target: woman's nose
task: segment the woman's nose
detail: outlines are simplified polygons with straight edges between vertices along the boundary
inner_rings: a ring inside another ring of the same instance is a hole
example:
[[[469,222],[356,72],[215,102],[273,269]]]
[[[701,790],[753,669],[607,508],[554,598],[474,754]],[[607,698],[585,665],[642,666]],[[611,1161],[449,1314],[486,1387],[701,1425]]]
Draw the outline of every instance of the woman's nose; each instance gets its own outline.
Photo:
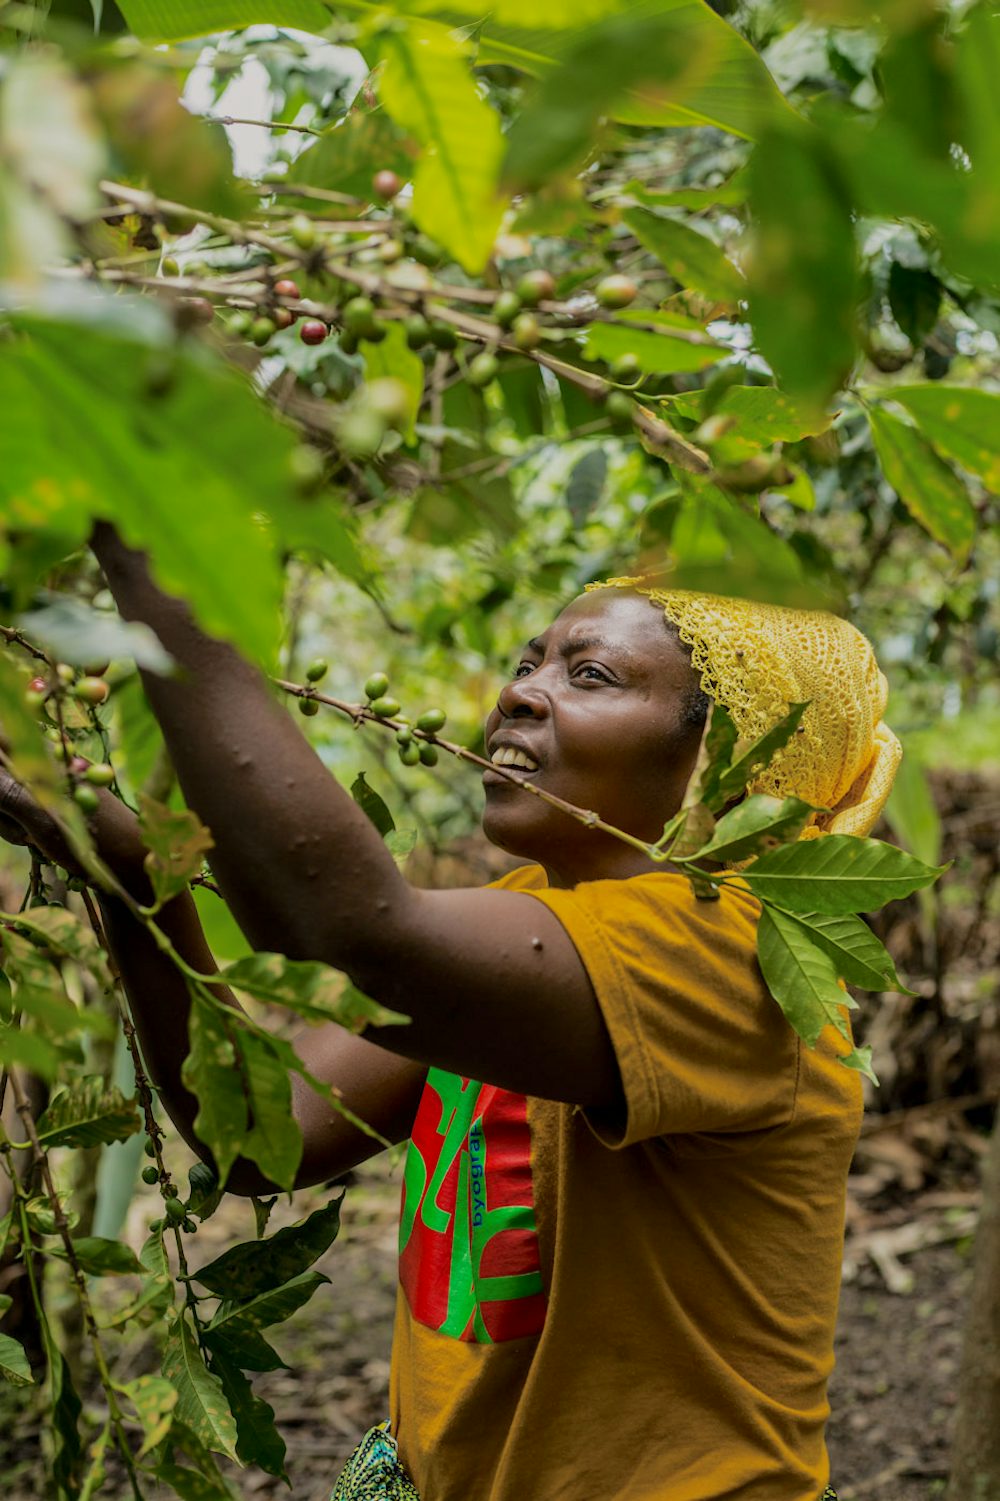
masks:
[[[504,718],[535,717],[545,712],[545,696],[541,689],[541,685],[535,681],[536,674],[532,673],[522,677],[514,678],[503,686],[497,700],[497,708]]]

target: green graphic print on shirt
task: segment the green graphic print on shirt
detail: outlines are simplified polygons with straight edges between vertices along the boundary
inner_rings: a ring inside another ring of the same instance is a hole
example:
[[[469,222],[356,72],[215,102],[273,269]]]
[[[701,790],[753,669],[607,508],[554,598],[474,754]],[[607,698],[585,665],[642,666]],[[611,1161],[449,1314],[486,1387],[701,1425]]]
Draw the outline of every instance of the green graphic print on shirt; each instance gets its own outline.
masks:
[[[414,1125],[406,1162],[400,1228],[400,1279],[412,1315],[420,1323],[456,1339],[485,1343],[538,1335],[544,1322],[546,1303],[540,1269],[531,1168],[531,1141],[525,1097],[431,1068]]]

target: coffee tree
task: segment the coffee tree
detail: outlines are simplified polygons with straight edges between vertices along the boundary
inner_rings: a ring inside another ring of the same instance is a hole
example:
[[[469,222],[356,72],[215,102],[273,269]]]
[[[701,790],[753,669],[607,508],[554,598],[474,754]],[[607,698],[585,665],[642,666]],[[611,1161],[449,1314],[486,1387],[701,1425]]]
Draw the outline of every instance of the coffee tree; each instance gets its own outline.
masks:
[[[207,628],[261,664],[402,861],[414,842],[354,763],[365,762],[430,841],[471,821],[463,763],[481,760],[481,695],[522,632],[527,601],[568,595],[608,572],[654,572],[674,585],[854,611],[872,636],[895,639],[906,703],[932,709],[945,681],[971,699],[985,692],[997,657],[995,494],[1000,481],[998,108],[993,85],[1000,26],[990,7],[818,0],[795,15],[763,3],[726,18],[700,0],[546,5],[323,4],[323,0],[98,1],[0,8],[0,478],[6,649],[0,661],[3,768],[30,789],[61,839],[60,860],[32,858],[21,909],[3,915],[2,1079],[24,1128],[0,1140],[11,1198],[0,1239],[23,1256],[40,1325],[52,1422],[52,1494],[94,1497],[123,1469],[133,1496],[159,1481],[184,1498],[234,1495],[229,1459],[284,1474],[284,1444],[250,1377],[281,1362],[262,1330],[286,1320],[326,1280],[312,1268],[338,1233],[337,1200],[294,1226],[246,1243],[192,1272],[188,1238],[216,1205],[238,1156],[291,1189],[301,1153],[287,1078],[306,1069],[263,1007],[353,1028],[404,1024],[324,966],[247,952],[205,868],[212,837],[181,801],[138,675],[173,669],[155,635],[118,617],[86,543],[96,520],[111,521]],[[707,901],[730,879],[747,881],[763,904],[759,962],[776,1002],[810,1046],[828,1025],[842,1033],[844,1063],[872,1075],[871,1050],[849,1039],[847,987],[898,988],[892,961],[859,915],[931,883],[936,866],[878,840],[796,840],[814,809],[752,790],[805,708],[790,704],[787,718],[753,746],[715,709],[686,807],[646,852],[684,872]],[[213,1163],[174,1181],[127,1008],[103,950],[93,890],[117,887],[90,847],[86,816],[111,795],[140,811],[153,901],[133,910],[170,954],[160,909],[191,883],[226,964],[220,977],[251,1004],[239,1019],[176,954],[193,998],[186,1082],[201,1103],[196,1128]],[[85,1233],[58,1166],[75,1152],[142,1134],[162,1210],[139,1257],[109,1237]],[[44,1293],[46,1269],[62,1263],[79,1300],[105,1413],[86,1419]],[[114,1341],[135,1324],[160,1331],[163,1373],[119,1380]],[[92,1062],[119,1032],[133,1064],[134,1099]],[[92,1305],[88,1279],[122,1274],[138,1280],[111,1316]],[[0,1333],[0,1375],[17,1384],[40,1378],[13,1337]],[[252,79],[258,103],[254,117],[227,113],[234,81]],[[563,806],[566,815],[607,831],[599,810]],[[32,1105],[29,1075],[51,1090],[45,1110]],[[226,130],[256,154],[235,167]],[[922,585],[906,611],[898,596],[908,575]]]

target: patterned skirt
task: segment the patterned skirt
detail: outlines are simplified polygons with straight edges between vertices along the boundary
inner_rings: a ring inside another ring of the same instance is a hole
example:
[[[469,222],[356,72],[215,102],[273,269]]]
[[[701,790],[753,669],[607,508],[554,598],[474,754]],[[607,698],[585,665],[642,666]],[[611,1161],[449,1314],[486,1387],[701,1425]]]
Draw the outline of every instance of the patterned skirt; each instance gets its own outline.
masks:
[[[331,1495],[331,1501],[419,1501],[418,1493],[399,1460],[396,1443],[389,1430],[387,1421],[367,1432],[350,1457]],[[836,1492],[829,1486],[818,1501],[838,1501]]]

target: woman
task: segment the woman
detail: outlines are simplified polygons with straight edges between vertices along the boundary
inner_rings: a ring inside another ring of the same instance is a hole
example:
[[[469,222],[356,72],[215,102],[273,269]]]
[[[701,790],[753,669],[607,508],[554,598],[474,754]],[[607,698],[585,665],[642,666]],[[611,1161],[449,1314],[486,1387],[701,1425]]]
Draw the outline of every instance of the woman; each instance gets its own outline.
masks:
[[[817,1501],[829,1479],[823,1435],[839,1279],[846,1174],[860,1119],[860,1085],[827,1041],[804,1051],[764,989],[755,961],[755,901],[729,885],[718,902],[696,902],[687,881],[486,771],[484,830],[495,843],[531,862],[486,890],[422,891],[408,886],[363,814],[329,775],[259,675],[229,647],[206,638],[107,527],[94,544],[123,616],[150,624],[185,673],[145,683],[188,800],[214,834],[213,871],[248,939],[258,948],[335,964],[369,995],[413,1018],[368,1040],[328,1027],[307,1032],[298,1045],[312,1073],[340,1089],[347,1105],[392,1140],[410,1139],[400,1229],[400,1287],[391,1381],[392,1439],[369,1437],[336,1495],[406,1497],[448,1501]],[[699,750],[708,684],[748,724],[783,686],[809,681],[809,732],[789,756],[799,794],[870,827],[891,781],[894,743],[880,724],[885,688],[866,642],[843,621],[737,603],[751,650],[736,644],[725,602],[687,595],[711,626],[676,629],[685,596],[646,597],[627,585],[586,594],[529,644],[486,723],[491,758],[516,760],[524,777],[648,841],[678,808]],[[177,973],[118,901],[101,900],[110,941],[134,1006],[145,1058],[174,1121],[196,1151],[194,1099],[181,1086],[187,995]],[[301,1184],[334,1178],[372,1153],[372,1143],[294,1079],[295,1108],[305,1139]],[[106,795],[94,823],[99,850],[136,895],[145,896],[141,848],[128,810]],[[186,894],[160,920],[184,958],[206,973],[213,964]],[[0,786],[0,804],[44,848],[44,819],[9,779]],[[252,1163],[238,1162],[228,1185],[241,1193],[269,1189]],[[729,663],[723,679],[712,673],[712,634]]]

